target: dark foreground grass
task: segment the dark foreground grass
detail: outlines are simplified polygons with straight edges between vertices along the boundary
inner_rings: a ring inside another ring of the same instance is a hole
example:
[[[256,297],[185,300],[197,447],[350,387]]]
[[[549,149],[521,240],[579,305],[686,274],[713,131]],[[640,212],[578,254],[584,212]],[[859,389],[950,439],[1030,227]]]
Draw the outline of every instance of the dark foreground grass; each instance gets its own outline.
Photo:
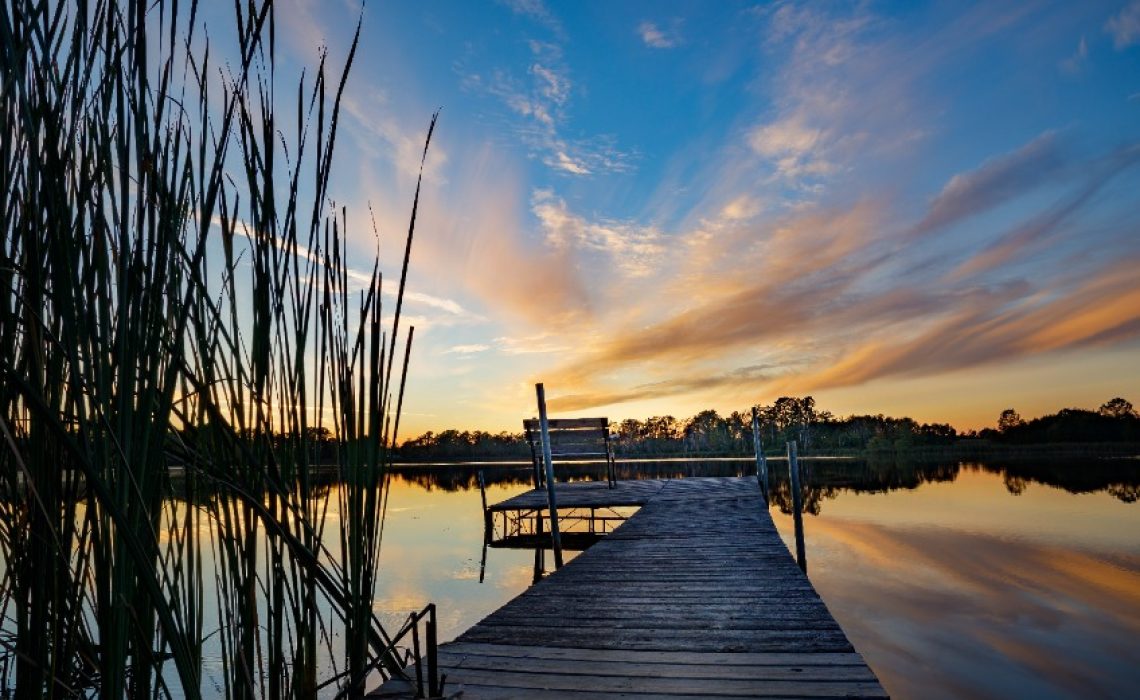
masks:
[[[356,47],[355,37],[342,72],[330,78],[323,63],[290,90],[279,90],[274,71],[274,10],[271,2],[235,2],[233,40],[220,63],[193,2],[50,2],[6,0],[0,8],[0,230],[0,490],[0,686],[18,698],[90,696],[148,698],[221,692],[227,697],[312,697],[320,691],[360,697],[369,668],[393,670],[399,665],[372,610],[384,511],[384,478],[404,388],[402,376],[393,377],[404,280],[400,279],[393,324],[382,330],[379,264],[362,290],[349,287],[345,211],[332,209],[328,196],[340,103]],[[317,426],[328,426],[342,483],[329,494],[315,472]],[[222,648],[220,677],[202,678],[203,647],[207,637]],[[183,465],[182,477],[172,482],[167,466]],[[405,248],[410,252],[419,187]]]

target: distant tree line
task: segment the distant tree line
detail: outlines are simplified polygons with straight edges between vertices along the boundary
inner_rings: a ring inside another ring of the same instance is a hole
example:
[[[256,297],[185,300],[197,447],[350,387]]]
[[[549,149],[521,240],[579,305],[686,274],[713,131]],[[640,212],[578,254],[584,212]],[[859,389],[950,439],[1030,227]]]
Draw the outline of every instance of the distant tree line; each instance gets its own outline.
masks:
[[[429,431],[415,438],[406,441],[399,447],[399,457],[413,461],[456,461],[514,459],[530,458],[530,449],[523,433],[498,432],[494,434],[484,431],[462,431],[451,429],[437,433]]]
[[[985,429],[977,436],[1011,444],[1032,444],[1086,442],[1140,442],[1140,418],[1131,403],[1122,398],[1117,397],[1105,403],[1097,411],[1069,408],[1025,422],[1015,409],[1007,409],[1000,414],[996,430]]]
[[[1071,443],[1140,442],[1140,417],[1129,401],[1114,397],[1095,411],[1071,408],[1025,422],[1013,408],[1000,413],[995,428],[961,432],[946,423],[920,423],[909,417],[898,418],[882,415],[853,415],[837,418],[830,411],[817,410],[813,396],[801,397],[781,397],[770,405],[756,405],[762,446],[768,453],[781,453],[787,441],[797,440],[801,452],[819,454],[890,451],[943,447],[961,444],[998,444],[1013,445]],[[751,410],[723,415],[709,408],[683,421],[669,415],[611,422],[611,435],[618,457],[646,457],[672,455],[724,455],[751,454],[753,447]],[[447,430],[437,433],[429,432],[401,444],[400,458],[412,461],[443,461],[528,459],[532,453],[523,433]]]
[[[771,404],[756,406],[762,447],[769,452],[782,452],[787,441],[797,440],[801,450],[819,453],[916,446],[952,444],[959,436],[949,424],[921,424],[910,418],[895,418],[882,415],[859,415],[837,418],[829,411],[816,409],[814,397],[801,397],[781,397]],[[671,416],[652,417],[643,422],[627,418],[614,426],[618,453],[622,455],[703,454],[747,454],[753,451],[751,410],[745,412],[735,411],[725,417],[712,409],[702,411],[683,422]]]

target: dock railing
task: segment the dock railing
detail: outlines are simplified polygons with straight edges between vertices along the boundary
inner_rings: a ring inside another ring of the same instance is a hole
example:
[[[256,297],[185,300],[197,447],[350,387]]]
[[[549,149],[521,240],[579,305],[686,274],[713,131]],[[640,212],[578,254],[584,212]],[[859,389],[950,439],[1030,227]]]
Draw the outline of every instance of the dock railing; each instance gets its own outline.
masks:
[[[409,694],[414,683],[414,698],[442,698],[447,675],[439,674],[438,653],[438,625],[435,603],[430,603],[421,610],[412,612],[400,629],[387,643],[385,652],[379,655],[368,671],[379,671],[386,682],[396,680],[407,685]],[[392,671],[387,659],[396,658],[401,670]],[[351,686],[344,689],[336,698],[348,697],[348,693],[352,690]],[[411,643],[410,647],[400,646],[407,641]],[[424,630],[422,639],[420,629],[422,623]]]

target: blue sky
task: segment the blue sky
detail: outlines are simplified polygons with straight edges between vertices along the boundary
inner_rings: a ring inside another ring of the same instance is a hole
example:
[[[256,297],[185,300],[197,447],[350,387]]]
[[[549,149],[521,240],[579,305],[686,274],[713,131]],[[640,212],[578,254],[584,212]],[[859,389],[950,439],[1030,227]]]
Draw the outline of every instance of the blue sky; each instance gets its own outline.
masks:
[[[808,392],[836,413],[880,412],[981,428],[1010,405],[1030,416],[1069,406],[1093,407],[1118,394],[1139,402],[1140,274],[1140,2],[982,3],[491,2],[280,2],[281,83],[328,47],[331,66],[343,61],[355,22],[362,16],[361,44],[349,81],[332,195],[348,207],[352,240],[364,271],[376,246],[368,206],[377,214],[383,268],[395,274],[430,113],[443,109],[429,156],[410,279],[409,311],[417,328],[405,422],[408,434],[451,427],[516,430],[533,409],[533,382],[545,381],[554,412],[620,418],[669,413],[683,418],[707,406],[729,411]]]

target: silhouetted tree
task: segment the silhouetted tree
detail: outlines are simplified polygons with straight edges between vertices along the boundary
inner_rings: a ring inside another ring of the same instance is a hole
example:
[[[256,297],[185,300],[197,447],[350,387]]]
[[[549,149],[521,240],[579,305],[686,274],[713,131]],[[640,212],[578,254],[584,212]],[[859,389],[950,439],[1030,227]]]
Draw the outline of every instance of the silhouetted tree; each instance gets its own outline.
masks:
[[[1024,424],[1024,422],[1016,410],[1010,408],[1002,411],[999,417],[997,425],[998,429],[1001,433],[1006,433],[1015,428]]]
[[[727,422],[714,410],[709,409],[700,412],[686,422],[684,430],[685,443],[687,448],[693,451],[721,451],[727,449],[729,441]]]
[[[1114,418],[1123,418],[1137,415],[1130,402],[1120,397],[1116,397],[1101,405],[1098,412],[1102,415]]]

